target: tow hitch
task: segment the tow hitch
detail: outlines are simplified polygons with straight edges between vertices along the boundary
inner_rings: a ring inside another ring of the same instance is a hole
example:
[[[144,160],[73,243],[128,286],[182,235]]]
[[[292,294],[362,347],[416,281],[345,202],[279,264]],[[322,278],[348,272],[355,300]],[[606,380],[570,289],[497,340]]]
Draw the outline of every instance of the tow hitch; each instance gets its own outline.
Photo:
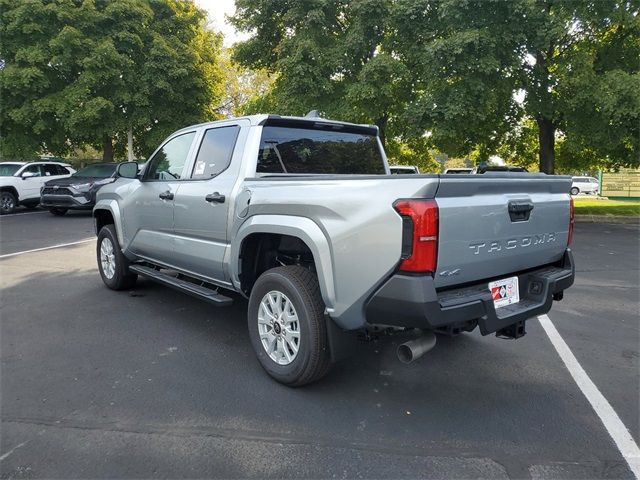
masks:
[[[507,339],[516,339],[521,337],[526,334],[525,325],[525,321],[523,320],[515,323],[497,331],[496,334],[497,337]]]

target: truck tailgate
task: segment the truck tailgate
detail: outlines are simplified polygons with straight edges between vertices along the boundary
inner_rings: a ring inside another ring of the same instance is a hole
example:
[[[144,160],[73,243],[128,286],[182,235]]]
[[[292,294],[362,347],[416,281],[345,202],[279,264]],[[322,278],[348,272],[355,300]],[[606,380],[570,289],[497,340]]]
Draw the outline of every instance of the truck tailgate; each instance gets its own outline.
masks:
[[[569,219],[571,178],[567,177],[523,173],[523,174],[506,173],[465,176],[441,176],[436,198],[439,208],[438,260],[435,278],[436,288],[490,279],[551,263],[561,259],[567,246]]]

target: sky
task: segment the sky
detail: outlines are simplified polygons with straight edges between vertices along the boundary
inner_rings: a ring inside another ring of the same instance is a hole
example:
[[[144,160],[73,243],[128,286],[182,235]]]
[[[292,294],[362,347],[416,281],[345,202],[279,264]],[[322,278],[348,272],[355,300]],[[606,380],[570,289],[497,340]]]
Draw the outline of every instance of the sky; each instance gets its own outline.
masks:
[[[244,39],[247,35],[239,35],[235,30],[225,19],[225,15],[232,15],[235,11],[235,0],[195,0],[196,4],[208,12],[209,18],[211,25],[214,29],[223,33],[224,37],[224,46],[228,47],[237,41]]]

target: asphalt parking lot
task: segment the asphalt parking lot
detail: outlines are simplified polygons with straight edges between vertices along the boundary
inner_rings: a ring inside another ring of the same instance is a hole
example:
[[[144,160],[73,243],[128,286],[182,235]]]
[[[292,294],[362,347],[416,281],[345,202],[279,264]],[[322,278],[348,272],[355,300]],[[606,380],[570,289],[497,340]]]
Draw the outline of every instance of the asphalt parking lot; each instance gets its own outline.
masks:
[[[328,477],[345,478],[635,478],[618,447],[558,354],[538,320],[528,321],[528,335],[514,342],[476,333],[441,339],[434,350],[407,367],[395,358],[393,340],[359,345],[352,357],[338,364],[320,383],[294,390],[272,381],[261,369],[249,344],[245,317],[246,303],[239,298],[232,307],[221,310],[142,279],[132,292],[114,292],[104,288],[95,266],[94,240],[41,251],[50,246],[80,242],[93,236],[91,215],[77,212],[60,218],[39,211],[0,218],[1,349],[0,408],[0,472],[2,478]],[[579,363],[637,442],[640,438],[639,227],[632,225],[576,224],[574,248],[578,272],[576,283],[548,315]]]

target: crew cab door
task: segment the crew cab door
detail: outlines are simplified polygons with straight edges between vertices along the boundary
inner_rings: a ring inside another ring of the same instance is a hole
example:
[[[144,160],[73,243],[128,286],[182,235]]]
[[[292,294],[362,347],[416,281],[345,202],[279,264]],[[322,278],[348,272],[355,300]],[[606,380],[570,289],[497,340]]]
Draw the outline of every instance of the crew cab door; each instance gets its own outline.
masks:
[[[131,237],[129,248],[134,254],[150,260],[173,266],[173,245],[174,209],[175,195],[189,159],[196,134],[196,130],[189,132],[182,132],[169,139],[157,150],[148,162],[140,182],[135,185],[124,200],[123,211],[125,230]]]
[[[175,196],[174,223],[175,240],[174,249],[175,265],[181,269],[209,279],[225,282],[224,256],[228,248],[227,228],[233,189],[238,179],[238,167],[242,148],[235,149],[236,143],[243,144],[238,139],[241,131],[240,122],[231,122],[202,130],[193,160],[189,166],[185,181],[181,182]]]
[[[19,200],[22,201],[30,199],[39,198],[40,196],[40,190],[46,180],[51,179],[44,177],[43,165],[39,164],[29,164],[20,172],[21,181],[19,185]]]

